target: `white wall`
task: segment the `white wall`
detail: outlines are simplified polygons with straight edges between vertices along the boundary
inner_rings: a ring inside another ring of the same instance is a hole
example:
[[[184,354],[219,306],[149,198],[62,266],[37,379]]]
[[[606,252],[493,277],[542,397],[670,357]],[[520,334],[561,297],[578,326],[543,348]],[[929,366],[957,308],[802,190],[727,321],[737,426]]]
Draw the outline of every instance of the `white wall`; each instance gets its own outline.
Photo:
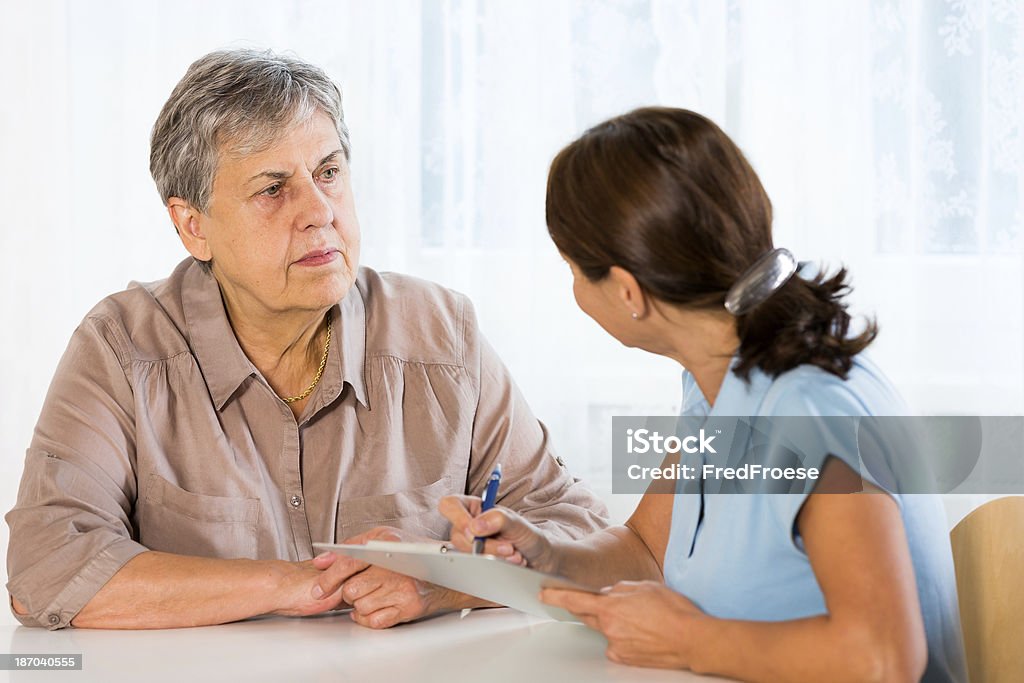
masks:
[[[355,149],[353,168],[364,239],[364,263],[432,278],[472,296],[483,325],[571,466],[608,491],[608,415],[667,414],[678,409],[678,372],[671,362],[620,347],[573,306],[568,273],[548,242],[543,223],[543,190],[547,164],[558,148],[591,123],[641,104],[658,103],[694,108],[715,118],[737,139],[761,174],[777,210],[776,239],[803,259],[843,261],[854,270],[857,310],[877,313],[883,330],[875,355],[919,411],[941,413],[1020,414],[1024,408],[1024,314],[1020,238],[1024,189],[1022,22],[1019,3],[728,2],[379,2],[20,2],[0,1],[0,53],[6,66],[0,84],[0,320],[0,510],[12,507],[22,459],[50,377],[74,326],[97,300],[135,280],[159,279],[183,256],[148,175],[148,132],[160,106],[190,62],[212,48],[246,43],[292,50],[326,68],[343,85]],[[608,497],[620,519],[632,509],[633,497]],[[978,502],[950,501],[952,520]],[[6,525],[0,527],[0,549],[6,550]]]

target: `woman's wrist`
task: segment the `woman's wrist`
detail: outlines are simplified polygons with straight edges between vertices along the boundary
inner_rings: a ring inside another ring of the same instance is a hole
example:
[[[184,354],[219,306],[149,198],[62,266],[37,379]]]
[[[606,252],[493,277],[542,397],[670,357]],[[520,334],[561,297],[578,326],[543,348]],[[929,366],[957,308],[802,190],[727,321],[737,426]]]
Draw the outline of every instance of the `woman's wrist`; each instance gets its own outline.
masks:
[[[261,588],[258,593],[266,598],[262,606],[262,614],[289,614],[296,608],[295,591],[292,581],[297,573],[301,573],[301,568],[295,563],[283,560],[267,560],[265,561],[252,561],[252,570],[259,579]]]
[[[553,575],[566,576],[567,564],[564,560],[566,552],[566,542],[560,539],[553,539],[545,536],[543,542],[543,549],[536,563],[531,562],[529,566],[539,571]]]
[[[472,608],[495,607],[500,607],[501,605],[470,595],[434,585],[426,614],[432,614]]]
[[[720,620],[703,613],[695,613],[687,611],[676,612],[673,627],[679,636],[678,640],[680,657],[679,668],[686,669],[698,674],[709,674],[713,668],[706,658],[707,653],[714,648],[709,647],[716,625],[721,624]]]

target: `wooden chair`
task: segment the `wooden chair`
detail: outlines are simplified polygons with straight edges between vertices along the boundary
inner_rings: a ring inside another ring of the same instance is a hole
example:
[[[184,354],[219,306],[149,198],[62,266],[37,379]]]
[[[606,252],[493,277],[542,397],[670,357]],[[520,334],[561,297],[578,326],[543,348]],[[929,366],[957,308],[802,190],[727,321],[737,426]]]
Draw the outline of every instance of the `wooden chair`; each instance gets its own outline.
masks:
[[[969,675],[971,683],[1021,683],[1024,679],[1024,496],[1011,496],[987,502],[966,516],[950,533],[956,574],[962,625]]]

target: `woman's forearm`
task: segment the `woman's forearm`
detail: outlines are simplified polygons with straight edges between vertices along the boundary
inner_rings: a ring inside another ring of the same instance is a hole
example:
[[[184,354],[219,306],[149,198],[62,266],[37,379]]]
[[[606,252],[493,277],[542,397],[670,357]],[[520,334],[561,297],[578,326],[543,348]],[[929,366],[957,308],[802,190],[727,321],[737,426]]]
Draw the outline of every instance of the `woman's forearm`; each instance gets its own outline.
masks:
[[[783,622],[758,622],[726,620],[702,616],[694,619],[685,639],[689,668],[698,673],[720,675],[746,681],[829,682],[886,683],[918,681],[923,673],[926,654],[912,634],[874,633],[864,627],[838,621],[828,615]]]
[[[604,587],[625,580],[662,580],[662,572],[658,562],[640,536],[628,526],[618,526],[608,528],[576,541],[552,540],[554,559],[553,572],[587,586]]]
[[[274,611],[282,607],[283,589],[288,583],[289,575],[302,570],[288,562],[270,561],[209,559],[150,551],[138,555],[124,565],[82,609],[71,623],[77,627],[119,629],[170,628],[224,623]]]

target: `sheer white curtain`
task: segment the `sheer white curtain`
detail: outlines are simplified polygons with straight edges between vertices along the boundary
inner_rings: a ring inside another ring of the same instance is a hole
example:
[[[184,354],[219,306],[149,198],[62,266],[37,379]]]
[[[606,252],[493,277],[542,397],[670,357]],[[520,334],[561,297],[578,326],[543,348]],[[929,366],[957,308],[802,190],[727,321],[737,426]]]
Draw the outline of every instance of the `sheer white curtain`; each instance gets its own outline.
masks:
[[[1024,308],[1021,237],[1024,209],[1024,11],[1017,0],[753,1],[490,2],[459,0],[373,2],[2,1],[0,31],[0,156],[0,252],[4,256],[0,385],[0,507],[11,507],[24,452],[51,373],[75,325],[96,301],[132,280],[161,279],[183,255],[148,176],[148,131],[161,105],[190,62],[213,48],[246,44],[287,49],[326,68],[343,86],[354,145],[353,168],[364,239],[364,264],[428,277],[471,295],[486,331],[574,470],[607,488],[611,414],[668,414],[677,410],[679,369],[670,362],[621,347],[574,307],[569,275],[546,236],[542,212],[547,163],[558,149],[591,124],[636,106],[654,103],[695,108],[716,120],[740,143],[761,175],[776,208],[776,241],[805,259],[848,264],[854,273],[856,310],[877,315],[883,329],[875,355],[918,411],[937,413],[1020,414],[1024,409]]]

